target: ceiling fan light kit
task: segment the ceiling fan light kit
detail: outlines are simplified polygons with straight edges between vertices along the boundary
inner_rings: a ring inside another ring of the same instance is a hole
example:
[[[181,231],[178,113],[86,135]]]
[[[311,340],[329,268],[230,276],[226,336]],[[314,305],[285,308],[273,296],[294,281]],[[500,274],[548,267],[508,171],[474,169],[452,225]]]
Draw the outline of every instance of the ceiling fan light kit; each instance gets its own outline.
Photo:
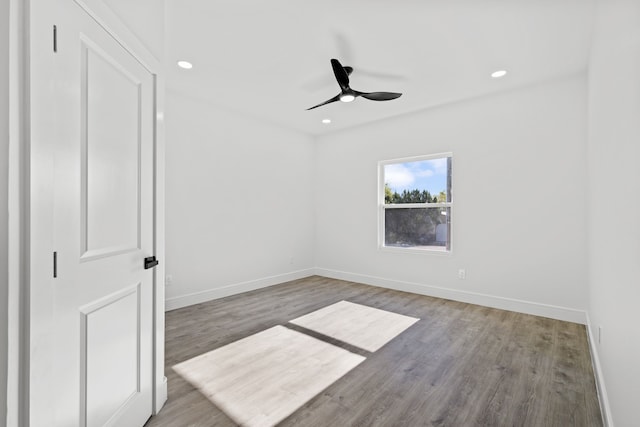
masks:
[[[395,99],[401,96],[403,93],[387,92],[373,92],[369,93],[361,92],[351,89],[349,85],[349,76],[353,71],[353,67],[343,67],[337,59],[331,59],[331,63],[335,77],[341,90],[341,93],[330,99],[324,102],[309,108],[306,110],[310,110],[324,105],[338,101],[345,102],[352,102],[355,98],[360,97],[376,101],[385,101]]]
[[[355,96],[350,94],[343,94],[341,95],[340,96],[340,101],[345,102],[352,102],[354,99],[355,101]]]

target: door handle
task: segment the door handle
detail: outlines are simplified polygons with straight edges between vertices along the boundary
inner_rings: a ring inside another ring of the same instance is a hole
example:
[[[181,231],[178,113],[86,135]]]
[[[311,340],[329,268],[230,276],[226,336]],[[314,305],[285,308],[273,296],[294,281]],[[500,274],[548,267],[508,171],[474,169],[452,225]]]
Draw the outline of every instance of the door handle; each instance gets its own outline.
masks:
[[[144,269],[149,269],[155,267],[159,262],[156,258],[155,256],[151,256],[144,259]]]

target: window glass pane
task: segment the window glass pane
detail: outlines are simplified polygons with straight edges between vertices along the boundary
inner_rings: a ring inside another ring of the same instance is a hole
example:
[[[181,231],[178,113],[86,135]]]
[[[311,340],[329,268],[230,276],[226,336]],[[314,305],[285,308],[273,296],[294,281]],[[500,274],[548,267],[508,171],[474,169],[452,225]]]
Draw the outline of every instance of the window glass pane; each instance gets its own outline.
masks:
[[[384,245],[388,247],[398,247],[441,250],[445,251],[450,249],[450,208],[434,208],[392,209],[385,209],[385,238]]]
[[[451,157],[433,159],[390,164],[384,165],[385,195],[385,204],[451,202]]]

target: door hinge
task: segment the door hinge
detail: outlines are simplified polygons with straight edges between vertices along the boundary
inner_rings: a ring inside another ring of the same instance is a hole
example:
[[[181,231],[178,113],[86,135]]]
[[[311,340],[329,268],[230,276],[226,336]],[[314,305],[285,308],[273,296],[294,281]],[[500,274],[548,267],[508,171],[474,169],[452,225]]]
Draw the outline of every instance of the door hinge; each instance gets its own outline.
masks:
[[[57,51],[57,26],[55,25],[53,25],[53,52],[56,53]]]
[[[53,278],[57,278],[57,252],[54,251],[53,254]]]

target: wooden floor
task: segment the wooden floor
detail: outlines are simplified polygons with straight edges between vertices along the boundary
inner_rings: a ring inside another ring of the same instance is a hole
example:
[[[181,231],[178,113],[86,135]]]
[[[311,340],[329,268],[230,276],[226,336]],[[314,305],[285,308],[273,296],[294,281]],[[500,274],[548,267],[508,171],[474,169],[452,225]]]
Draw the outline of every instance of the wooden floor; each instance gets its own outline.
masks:
[[[290,320],[342,300],[366,305],[422,319],[375,353],[370,353],[329,338],[323,340],[368,357],[365,361],[283,421],[280,426],[597,426],[602,424],[584,326],[528,315],[319,277],[312,277],[168,312],[166,318],[166,374],[169,384],[169,399],[159,415],[151,418],[146,427],[235,426],[230,419],[171,369],[173,365],[277,325],[283,325],[318,337],[322,337],[286,322]]]

